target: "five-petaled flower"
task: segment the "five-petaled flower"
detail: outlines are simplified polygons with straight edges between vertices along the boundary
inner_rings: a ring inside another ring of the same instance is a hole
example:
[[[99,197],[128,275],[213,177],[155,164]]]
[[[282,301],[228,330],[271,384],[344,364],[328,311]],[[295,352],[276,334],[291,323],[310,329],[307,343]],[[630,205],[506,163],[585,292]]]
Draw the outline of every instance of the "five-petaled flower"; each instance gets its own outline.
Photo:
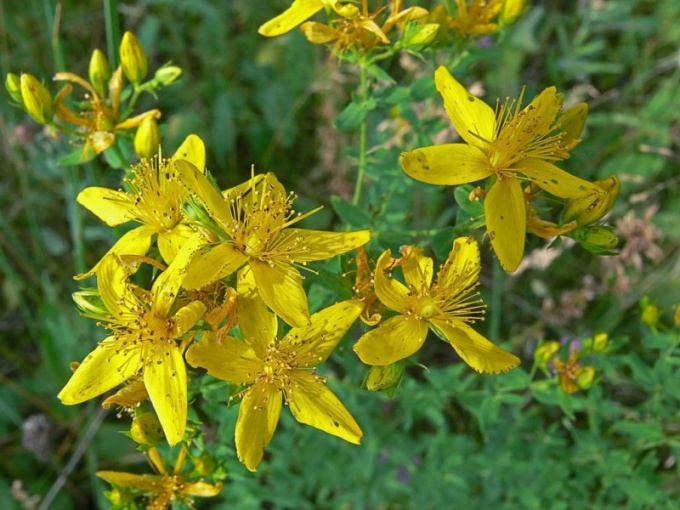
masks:
[[[587,112],[585,105],[576,105],[559,116],[562,100],[554,87],[545,88],[526,108],[521,109],[521,99],[497,104],[495,110],[471,94],[443,67],[439,67],[435,74],[436,85],[444,100],[444,106],[456,129],[465,142],[426,147],[403,153],[400,159],[403,170],[413,178],[426,183],[444,185],[459,185],[494,177],[484,201],[484,207],[487,229],[492,246],[505,270],[509,272],[515,271],[522,260],[526,233],[527,216],[523,183],[528,180],[557,197],[572,199],[591,194],[604,193],[597,185],[571,175],[555,166],[554,162],[569,157],[569,152],[579,141],[580,129],[574,129],[574,125],[583,126],[582,118],[575,118],[572,112],[578,112],[580,117]]]
[[[363,363],[371,365],[387,365],[410,356],[420,349],[427,336],[428,329],[432,328],[446,338],[463,360],[474,369],[480,372],[498,373],[512,369],[520,363],[518,358],[495,345],[467,324],[483,317],[485,305],[476,291],[480,269],[480,256],[477,243],[472,237],[462,237],[455,240],[448,258],[439,270],[436,282],[432,284],[433,260],[422,255],[422,250],[418,248],[406,249],[401,265],[406,285],[385,274],[392,262],[389,250],[383,253],[376,264],[375,277],[375,291],[382,303],[398,314],[362,336],[353,348]]]
[[[276,429],[284,398],[296,420],[358,445],[363,434],[355,420],[332,391],[327,388],[324,379],[315,373],[315,367],[327,359],[335,347],[363,310],[363,304],[355,300],[343,301],[312,314],[309,325],[292,329],[282,339],[277,340],[277,320],[258,295],[252,271],[247,267],[239,272],[239,295],[237,303],[240,326],[244,340],[229,336],[218,342],[211,333],[204,333],[203,338],[188,349],[186,357],[190,365],[204,368],[214,377],[236,384],[247,385],[239,410],[236,426],[235,438],[238,457],[250,471],[255,471]]]
[[[77,201],[96,215],[108,225],[112,227],[131,221],[142,224],[123,235],[114,245],[105,256],[114,253],[121,255],[146,255],[156,235],[159,250],[166,263],[170,264],[184,242],[193,234],[193,230],[185,223],[182,208],[183,199],[186,194],[183,187],[174,178],[170,171],[172,161],[183,158],[202,170],[205,166],[205,147],[202,140],[196,135],[189,135],[182,144],[170,161],[163,160],[161,156],[150,160],[144,159],[131,170],[132,177],[125,179],[130,191],[116,190],[99,187],[87,187],[78,196]],[[76,276],[78,280],[87,278],[98,271],[100,262],[89,271]]]
[[[208,243],[192,260],[183,285],[188,289],[199,289],[233,273],[246,264],[250,267],[262,298],[277,315],[293,326],[302,326],[309,323],[309,308],[300,273],[295,266],[304,266],[307,262],[322,260],[349,251],[365,244],[370,240],[370,231],[342,232],[328,232],[295,228],[294,224],[313,213],[300,214],[292,209],[295,196],[288,194],[273,174],[253,177],[250,181],[222,193],[211,184],[205,175],[187,161],[177,160],[175,164],[179,180],[207,211],[213,221],[214,240]]]
[[[63,403],[69,405],[78,404],[95,397],[119,385],[141,372],[146,389],[169,443],[174,445],[183,439],[187,418],[187,377],[181,346],[178,342],[200,319],[206,308],[200,301],[193,301],[172,314],[172,308],[188,263],[199,243],[197,235],[187,241],[168,268],[157,278],[150,292],[137,288],[128,282],[128,271],[118,255],[112,253],[101,262],[98,272],[98,288],[103,306],[92,305],[83,309],[83,314],[101,321],[113,333],[101,342],[78,367],[58,396]]]

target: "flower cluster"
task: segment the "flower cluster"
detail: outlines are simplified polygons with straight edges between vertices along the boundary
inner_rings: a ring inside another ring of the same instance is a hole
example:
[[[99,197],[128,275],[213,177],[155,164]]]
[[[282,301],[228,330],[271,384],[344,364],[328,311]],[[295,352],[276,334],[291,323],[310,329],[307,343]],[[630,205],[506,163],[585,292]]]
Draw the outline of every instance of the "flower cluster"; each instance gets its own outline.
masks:
[[[150,158],[159,150],[160,134],[157,122],[162,113],[157,109],[135,114],[135,108],[138,97],[143,91],[155,95],[156,91],[175,82],[183,74],[181,69],[169,63],[158,69],[150,80],[144,81],[148,74],[148,58],[136,35],[126,31],[120,45],[120,65],[114,71],[103,52],[97,48],[93,53],[89,65],[89,81],[71,72],[57,72],[53,80],[66,83],[54,97],[45,85],[33,75],[24,72],[20,77],[10,72],[6,79],[6,87],[15,103],[37,122],[68,134],[79,146],[77,150],[61,160],[62,164],[70,165],[83,163],[102,153],[108,156],[108,162],[118,162],[117,166],[127,165],[127,158],[113,157],[112,153],[122,151],[120,138],[129,138],[134,130],[134,150],[140,158]],[[77,101],[70,100],[74,84],[83,89],[85,95]],[[131,91],[126,90],[125,78],[130,82]]]

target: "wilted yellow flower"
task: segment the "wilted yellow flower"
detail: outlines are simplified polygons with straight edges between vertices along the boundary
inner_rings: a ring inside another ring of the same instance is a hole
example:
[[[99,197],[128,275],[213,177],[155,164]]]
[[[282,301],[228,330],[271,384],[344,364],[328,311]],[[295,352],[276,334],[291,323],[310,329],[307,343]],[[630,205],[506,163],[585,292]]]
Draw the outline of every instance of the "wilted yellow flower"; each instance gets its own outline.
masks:
[[[558,358],[554,358],[553,363],[558,376],[560,385],[565,392],[569,394],[573,393],[581,389],[585,390],[592,386],[595,374],[595,368],[591,366],[582,366],[579,361],[579,355],[577,351],[572,351],[567,362],[563,362]]]
[[[178,159],[175,163],[179,180],[210,215],[216,240],[206,244],[205,249],[194,257],[184,283],[187,289],[199,289],[233,273],[246,264],[251,268],[263,299],[278,315],[291,325],[302,326],[309,323],[309,312],[306,294],[302,286],[302,276],[296,267],[311,261],[323,260],[362,246],[370,240],[370,232],[366,230],[346,233],[301,229],[294,226],[297,222],[315,212],[300,214],[293,210],[294,196],[288,194],[272,173],[255,177],[243,184],[222,193],[212,185],[205,175],[189,163]]]
[[[342,17],[350,17],[354,16],[359,12],[358,8],[350,3],[342,3],[338,0],[294,0],[289,8],[281,14],[262,25],[258,30],[261,35],[271,37],[281,35],[286,33],[310,18],[327,6],[331,8]]]
[[[222,491],[223,486],[221,482],[213,484],[203,481],[188,481],[186,476],[180,474],[186,457],[186,449],[183,445],[172,472],[167,471],[155,447],[147,451],[151,463],[159,474],[153,475],[141,475],[130,473],[110,471],[98,471],[96,475],[116,487],[139,490],[146,494],[150,499],[146,510],[164,510],[170,507],[175,502],[193,507],[191,497],[214,497]]]
[[[49,124],[52,120],[54,112],[52,96],[45,86],[35,77],[27,73],[22,73],[20,80],[20,84],[22,103],[26,112],[37,122],[41,124]]]
[[[432,285],[433,271],[433,262],[431,258],[423,256],[421,249],[413,248],[407,252],[401,265],[406,285],[384,274],[391,263],[390,250],[383,253],[377,263],[375,273],[375,291],[382,303],[399,314],[362,336],[354,346],[354,350],[363,362],[370,365],[387,365],[408,357],[420,349],[431,327],[447,340],[466,363],[477,371],[496,373],[510,370],[520,363],[519,358],[501,349],[467,325],[483,318],[485,305],[475,290],[481,268],[479,250],[476,241],[471,237],[463,237],[455,240],[447,261],[440,268],[436,282]]]
[[[450,26],[464,36],[489,34],[497,31],[499,28],[497,21],[498,16],[502,12],[505,0],[471,0],[468,4],[468,0],[456,0],[456,4],[458,11],[456,16],[451,19]]]
[[[205,168],[205,149],[202,141],[197,135],[189,135],[170,161],[159,159],[144,159],[131,170],[132,177],[126,179],[130,192],[99,187],[88,187],[78,195],[78,202],[96,215],[109,226],[114,227],[130,221],[139,222],[140,226],[124,234],[106,254],[115,253],[119,255],[146,255],[153,240],[156,235],[159,250],[166,263],[170,263],[185,241],[192,235],[193,231],[184,221],[182,202],[185,195],[184,189],[178,182],[170,170],[172,162],[178,159],[185,159]],[[77,276],[76,279],[85,279],[98,271],[98,263],[88,272]]]
[[[358,445],[363,434],[355,420],[335,395],[327,387],[324,379],[315,373],[315,367],[327,359],[335,347],[360,314],[363,306],[360,302],[351,300],[338,303],[313,314],[308,325],[292,328],[286,336],[277,341],[277,320],[257,294],[256,285],[251,269],[244,267],[239,276],[239,292],[238,305],[239,323],[244,340],[228,336],[216,343],[212,333],[205,333],[200,341],[191,345],[186,356],[189,365],[206,369],[211,376],[236,384],[248,385],[240,405],[235,435],[237,455],[249,470],[255,471],[276,429],[284,399],[296,420]]]
[[[189,261],[200,241],[196,237],[187,241],[172,263],[156,280],[150,292],[140,291],[128,282],[128,272],[117,254],[108,255],[101,263],[98,273],[98,288],[103,307],[82,310],[83,314],[106,324],[112,334],[100,343],[78,367],[58,396],[62,403],[69,405],[78,404],[98,396],[140,373],[152,404],[160,421],[169,444],[174,445],[183,439],[187,418],[187,376],[179,341],[203,315],[206,306],[195,300],[172,314],[171,310]]]
[[[415,179],[432,184],[447,185],[465,184],[493,177],[484,202],[486,225],[491,243],[504,269],[509,272],[515,271],[521,262],[524,250],[527,220],[523,182],[529,181],[546,191],[561,198],[575,198],[601,191],[597,185],[571,175],[555,166],[553,162],[569,157],[569,151],[579,142],[559,128],[559,113],[563,102],[554,87],[547,88],[526,107],[521,109],[522,96],[516,101],[508,99],[503,103],[498,102],[495,111],[470,93],[442,66],[435,72],[435,83],[444,100],[446,110],[460,136],[467,142],[426,147],[401,154],[400,162],[405,172]]]
[[[159,153],[160,139],[160,133],[158,125],[156,121],[153,117],[146,117],[137,129],[134,140],[134,149],[136,154],[141,158],[151,158]]]
[[[135,85],[139,85],[146,76],[148,72],[148,60],[144,50],[139,40],[132,32],[126,31],[123,36],[120,46],[120,56],[123,72],[128,80]]]

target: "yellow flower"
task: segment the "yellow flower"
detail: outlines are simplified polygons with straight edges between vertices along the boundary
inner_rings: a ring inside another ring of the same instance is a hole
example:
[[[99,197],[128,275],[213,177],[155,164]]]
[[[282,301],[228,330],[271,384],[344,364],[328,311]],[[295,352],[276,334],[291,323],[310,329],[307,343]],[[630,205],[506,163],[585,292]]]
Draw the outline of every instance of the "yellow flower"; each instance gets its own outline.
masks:
[[[58,396],[63,404],[70,405],[81,403],[110,390],[141,372],[146,389],[169,443],[173,445],[182,440],[187,420],[187,376],[181,349],[177,341],[189,331],[205,312],[205,306],[199,301],[192,302],[173,313],[172,308],[188,263],[199,242],[197,236],[186,243],[173,262],[156,280],[150,292],[140,290],[127,282],[128,272],[117,254],[108,255],[101,263],[98,273],[98,290],[105,309],[91,308],[84,310],[85,315],[106,323],[112,334],[100,343],[78,367]]]
[[[189,135],[170,161],[155,158],[150,160],[144,159],[132,169],[132,177],[126,179],[130,192],[99,187],[88,187],[78,195],[78,202],[92,212],[108,225],[113,227],[133,220],[142,225],[123,235],[106,254],[115,253],[119,255],[145,255],[149,250],[153,237],[157,236],[158,249],[166,263],[171,263],[181,246],[193,233],[192,229],[184,223],[184,216],[182,212],[182,201],[185,196],[184,189],[173,177],[169,171],[172,162],[180,158],[188,160],[202,168],[205,166],[205,148],[201,139],[195,135]],[[75,276],[79,280],[87,278],[98,271],[99,262],[89,272]]]
[[[295,228],[295,223],[315,212],[299,214],[292,209],[295,196],[288,194],[272,173],[257,177],[221,194],[193,164],[178,159],[175,164],[180,181],[210,215],[217,240],[206,245],[206,249],[196,255],[192,261],[184,283],[186,289],[199,289],[231,274],[247,263],[251,269],[263,299],[274,312],[293,326],[303,326],[309,323],[309,310],[306,295],[302,286],[302,277],[296,266],[303,266],[308,262],[326,259],[364,245],[370,240],[370,232],[365,230],[345,233],[327,232]]]
[[[515,271],[522,259],[525,241],[527,216],[523,186],[524,179],[530,181],[549,193],[562,198],[574,198],[603,191],[596,185],[571,175],[555,166],[553,162],[569,157],[569,150],[580,141],[559,128],[559,113],[563,102],[554,87],[547,88],[526,107],[521,109],[521,98],[517,101],[497,102],[496,111],[469,93],[444,67],[439,67],[435,74],[436,87],[443,96],[446,110],[459,134],[467,144],[459,143],[427,147],[403,153],[400,159],[403,170],[414,179],[432,184],[457,185],[494,177],[484,202],[487,231],[493,247],[503,268],[509,272]]]
[[[83,157],[91,150],[99,154],[114,145],[117,131],[125,131],[136,128],[149,116],[159,120],[161,113],[158,109],[153,109],[133,117],[125,119],[121,118],[120,106],[123,86],[123,77],[122,68],[118,67],[111,75],[106,88],[108,92],[108,102],[103,92],[99,92],[100,82],[91,84],[76,74],[69,72],[59,72],[54,77],[54,81],[64,81],[68,82],[55,97],[55,108],[57,117],[62,121],[78,126],[84,131],[82,135],[86,141],[83,153]],[[86,90],[85,100],[79,102],[82,106],[83,111],[76,113],[65,104],[66,99],[71,93],[73,89],[70,83],[74,83]],[[99,80],[100,74],[94,72],[93,76]]]
[[[148,451],[149,459],[159,474],[153,475],[141,475],[130,473],[110,471],[97,471],[97,476],[117,487],[127,488],[141,491],[151,498],[146,510],[163,510],[169,508],[174,501],[192,507],[191,496],[204,497],[214,497],[222,491],[223,485],[220,481],[214,485],[201,480],[193,482],[188,481],[181,473],[186,456],[186,449],[183,445],[172,473],[167,471],[155,447]]]
[[[237,304],[240,326],[244,340],[228,336],[217,343],[211,333],[205,334],[201,341],[190,346],[185,357],[190,365],[204,368],[214,377],[234,383],[248,386],[244,392],[236,425],[235,440],[238,457],[250,471],[255,471],[276,429],[284,399],[296,420],[358,445],[363,433],[355,420],[335,395],[326,387],[324,379],[315,373],[315,367],[327,359],[335,347],[362,311],[364,305],[354,300],[341,302],[313,314],[309,325],[291,329],[285,337],[277,341],[277,320],[257,294],[252,271],[246,268],[239,273],[239,296]]]
[[[320,11],[325,7],[330,7],[342,17],[352,17],[358,13],[358,8],[348,3],[342,4],[337,0],[294,0],[291,6],[281,14],[262,25],[258,30],[261,35],[271,37],[285,34]]]
[[[389,250],[383,253],[377,263],[375,273],[375,291],[382,303],[399,314],[362,336],[353,348],[363,363],[371,365],[387,365],[410,356],[420,349],[427,336],[428,329],[432,328],[446,338],[462,359],[474,369],[480,372],[497,373],[515,368],[520,361],[517,357],[499,348],[468,325],[483,316],[485,305],[474,290],[478,284],[479,273],[481,268],[479,250],[476,242],[471,236],[455,239],[450,255],[439,271],[436,282],[432,285],[433,263],[431,258],[423,256],[421,249],[413,248],[405,252],[402,268],[406,285],[384,274],[392,262]]]
[[[457,16],[451,19],[450,26],[455,29],[464,36],[489,34],[495,32],[499,29],[496,19],[503,10],[505,0],[473,0],[468,4],[467,0],[456,0],[458,11]]]

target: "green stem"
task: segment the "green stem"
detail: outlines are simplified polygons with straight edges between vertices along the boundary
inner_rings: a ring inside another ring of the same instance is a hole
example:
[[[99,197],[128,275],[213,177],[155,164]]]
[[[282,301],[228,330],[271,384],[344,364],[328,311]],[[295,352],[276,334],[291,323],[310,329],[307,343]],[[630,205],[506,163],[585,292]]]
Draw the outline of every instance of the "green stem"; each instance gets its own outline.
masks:
[[[361,122],[359,133],[359,153],[357,177],[355,186],[355,190],[353,200],[353,205],[359,205],[363,188],[367,158],[367,137],[368,115]],[[360,72],[360,90],[362,105],[366,102],[368,93],[368,78],[367,74],[368,64],[364,54],[359,60]]]
[[[502,298],[505,274],[498,260],[494,259],[492,286],[492,292],[489,322],[489,335],[491,340],[496,343],[500,341],[500,336],[502,309]]]
[[[104,7],[105,23],[107,46],[108,59],[112,68],[115,69],[117,66],[118,57],[119,35],[119,24],[116,0],[104,0]]]

